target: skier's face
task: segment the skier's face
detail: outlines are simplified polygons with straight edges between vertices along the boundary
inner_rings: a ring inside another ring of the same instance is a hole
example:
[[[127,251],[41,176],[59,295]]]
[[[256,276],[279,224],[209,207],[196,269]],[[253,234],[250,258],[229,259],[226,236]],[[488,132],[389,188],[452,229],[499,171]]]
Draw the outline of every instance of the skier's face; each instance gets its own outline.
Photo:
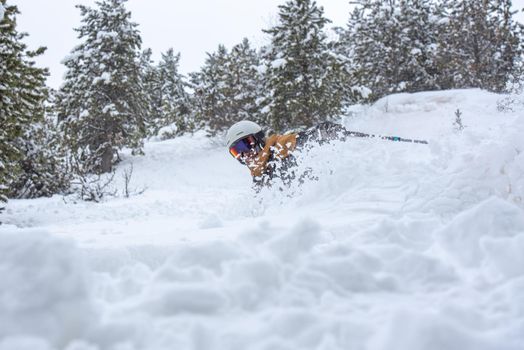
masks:
[[[234,143],[230,148],[230,154],[240,161],[241,163],[250,165],[254,161],[257,154],[257,148],[260,148],[256,144],[256,140],[254,136],[250,135]]]

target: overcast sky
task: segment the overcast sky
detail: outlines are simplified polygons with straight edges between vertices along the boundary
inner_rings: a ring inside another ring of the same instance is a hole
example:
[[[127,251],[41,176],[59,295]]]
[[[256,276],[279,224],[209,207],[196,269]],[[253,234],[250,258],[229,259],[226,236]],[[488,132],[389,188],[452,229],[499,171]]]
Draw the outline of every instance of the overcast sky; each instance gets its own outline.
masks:
[[[132,13],[132,20],[138,23],[143,41],[143,48],[153,48],[154,59],[158,60],[160,53],[172,47],[181,54],[180,71],[186,74],[200,69],[206,59],[206,52],[214,52],[220,43],[229,48],[241,42],[242,38],[247,37],[257,46],[265,42],[265,36],[261,31],[275,25],[278,11],[278,5],[285,3],[285,0],[129,0],[127,7]],[[8,0],[7,3],[17,5],[22,13],[18,17],[18,30],[30,33],[29,37],[24,39],[31,49],[44,45],[48,48],[44,56],[37,59],[39,66],[50,68],[51,76],[48,80],[49,85],[56,88],[61,84],[65,68],[60,62],[79,42],[73,29],[80,25],[80,14],[75,4],[93,5],[96,0]],[[350,12],[349,0],[317,0],[317,4],[324,7],[326,17],[333,22],[329,26],[345,26]],[[514,0],[513,4],[520,9],[524,7],[524,0]]]

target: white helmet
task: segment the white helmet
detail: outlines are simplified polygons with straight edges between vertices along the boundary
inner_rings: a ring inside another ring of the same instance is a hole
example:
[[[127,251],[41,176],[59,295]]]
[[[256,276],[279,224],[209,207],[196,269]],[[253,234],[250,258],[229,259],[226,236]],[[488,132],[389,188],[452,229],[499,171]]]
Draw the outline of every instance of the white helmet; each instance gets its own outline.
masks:
[[[227,147],[229,148],[237,141],[251,135],[255,136],[258,142],[262,143],[264,134],[263,135],[262,129],[259,125],[254,122],[246,120],[238,122],[231,126],[227,132],[226,137]]]

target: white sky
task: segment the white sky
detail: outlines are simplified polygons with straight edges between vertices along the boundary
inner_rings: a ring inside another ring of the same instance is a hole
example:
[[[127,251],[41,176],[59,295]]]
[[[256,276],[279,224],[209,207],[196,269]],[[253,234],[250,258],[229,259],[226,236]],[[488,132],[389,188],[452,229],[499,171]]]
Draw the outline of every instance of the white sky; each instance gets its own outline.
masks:
[[[128,0],[127,7],[132,13],[132,20],[138,23],[143,41],[143,48],[153,48],[153,59],[158,60],[160,53],[172,47],[181,54],[180,71],[185,74],[199,70],[206,58],[206,52],[215,52],[219,44],[224,44],[228,48],[241,42],[242,38],[247,37],[257,46],[265,42],[265,36],[261,30],[271,28],[276,22],[278,6],[286,0]],[[7,3],[17,5],[22,13],[18,17],[18,30],[30,33],[24,42],[32,49],[41,46],[47,46],[45,55],[36,59],[39,66],[50,68],[51,76],[48,80],[49,86],[57,88],[61,83],[65,68],[60,62],[78,42],[74,29],[80,25],[80,14],[75,4],[93,5],[96,0],[8,0]],[[345,26],[350,12],[349,0],[317,0],[317,4],[324,7],[326,17],[333,22],[330,26]],[[524,0],[513,0],[514,7],[521,9],[524,7]],[[522,20],[524,16],[519,13],[518,18]]]

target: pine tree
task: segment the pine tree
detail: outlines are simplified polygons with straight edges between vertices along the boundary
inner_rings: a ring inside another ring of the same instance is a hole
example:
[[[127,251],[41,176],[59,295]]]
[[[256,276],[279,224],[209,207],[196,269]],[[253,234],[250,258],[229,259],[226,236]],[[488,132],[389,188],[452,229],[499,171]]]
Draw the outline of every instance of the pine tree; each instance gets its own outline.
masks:
[[[513,20],[512,4],[510,0],[469,0],[451,1],[447,0],[446,5],[448,9],[447,25],[440,30],[439,43],[441,50],[439,56],[440,70],[444,72],[442,84],[444,88],[461,88],[478,87],[499,92],[504,91],[507,82],[519,74],[519,63],[522,59],[522,32],[523,26]]]
[[[131,13],[126,10],[124,5],[127,0],[107,0],[95,2],[99,8],[95,9],[80,5],[76,6],[81,10],[82,24],[77,30],[81,42],[63,62],[68,69],[65,78],[65,82],[58,95],[57,104],[58,115],[64,134],[64,140],[71,153],[71,158],[78,166],[75,171],[103,173],[111,171],[113,165],[118,161],[117,151],[125,146],[132,147],[136,152],[141,152],[142,138],[145,134],[145,118],[149,110],[144,90],[139,62],[141,41],[137,25],[130,21]]]
[[[45,122],[44,115],[46,98],[48,93],[45,83],[48,70],[35,67],[32,58],[43,53],[46,48],[40,48],[35,51],[28,51],[26,45],[21,42],[26,35],[16,31],[16,14],[19,13],[16,6],[6,6],[5,0],[0,0],[0,70],[0,202],[6,203],[7,197],[19,196],[30,197],[51,194],[57,189],[53,187],[56,163],[52,157],[43,157],[42,149],[46,144],[47,129],[43,126]],[[30,191],[21,192],[29,188],[34,185]]]
[[[180,58],[180,53],[175,55],[172,48],[163,54],[157,70],[159,79],[159,84],[157,88],[160,99],[159,111],[160,113],[160,118],[157,122],[157,128],[171,124],[175,124],[176,128],[176,134],[180,134],[189,131],[193,129],[189,115],[190,111],[189,100],[189,96],[186,90],[187,83],[185,82],[185,78],[178,70]]]
[[[332,75],[335,68],[339,64],[330,53],[327,41],[327,37],[323,30],[325,25],[330,21],[323,16],[323,8],[317,6],[316,2],[311,0],[291,0],[280,6],[279,22],[275,27],[264,31],[272,36],[270,49],[264,57],[266,64],[266,71],[264,79],[268,95],[265,102],[266,121],[275,131],[282,131],[290,127],[309,126],[339,114],[341,107],[341,94],[332,89],[332,81],[336,78]]]
[[[194,92],[192,105],[196,111],[196,119],[201,128],[206,128],[211,135],[225,131],[234,123],[240,120],[247,119],[261,122],[260,103],[262,93],[259,54],[252,48],[248,39],[244,38],[242,42],[234,46],[230,52],[223,45],[219,45],[217,52],[209,54],[205,64],[201,71],[191,75],[191,82]]]
[[[228,83],[228,66],[229,54],[224,45],[219,45],[217,52],[209,54],[201,71],[191,74],[191,86],[194,91],[193,102],[195,123],[199,129],[207,129],[211,136],[226,129],[233,123],[228,106],[230,102],[231,88]]]
[[[346,35],[346,30],[337,26],[333,31],[334,39],[330,41],[328,45],[335,64],[330,66],[331,72],[329,85],[334,95],[338,94],[342,107],[342,111],[357,103],[365,102],[371,92],[369,88],[361,84],[355,72],[355,66],[353,62],[350,37]]]
[[[159,87],[160,85],[159,72],[152,59],[152,51],[149,47],[141,53],[139,61],[141,76],[145,97],[145,104],[147,108],[145,124],[146,124],[146,136],[154,136],[159,129],[158,122],[161,118],[161,113],[160,109],[162,100]]]
[[[70,185],[71,177],[67,170],[65,160],[60,147],[60,134],[56,127],[55,119],[47,116],[38,122],[34,122],[28,127],[23,136],[23,142],[19,142],[19,149],[23,153],[23,157],[18,162],[21,171],[11,184],[9,194],[9,198],[35,198],[44,196],[48,197],[56,193],[64,192]]]
[[[498,0],[493,4],[494,16],[492,22],[495,27],[495,34],[497,47],[497,51],[494,62],[495,66],[495,74],[492,75],[493,78],[490,83],[490,88],[494,91],[511,91],[513,84],[520,84],[524,76],[524,69],[523,65],[524,57],[524,25],[516,21],[513,16],[517,11],[512,10],[512,0]]]
[[[256,50],[252,48],[248,39],[244,38],[242,42],[234,46],[231,51],[228,64],[228,70],[229,74],[227,80],[230,87],[230,109],[229,107],[230,120],[234,122],[246,119],[254,121],[261,121],[260,105],[260,100],[262,96],[260,67],[260,58]]]
[[[372,90],[370,99],[374,100],[390,93],[405,91],[413,92],[440,88],[437,83],[438,72],[436,59],[437,55],[437,28],[439,27],[443,9],[432,0],[391,0],[387,1],[371,0],[360,0],[352,13],[344,37],[352,74],[356,83]]]
[[[437,3],[433,0],[404,0],[399,3],[399,13],[398,18],[401,28],[401,51],[404,57],[405,62],[402,66],[402,71],[401,78],[405,85],[404,91],[414,92],[440,89],[437,82],[439,73],[437,67],[438,33],[438,29],[441,24],[441,20],[444,16],[444,9],[442,5]]]

